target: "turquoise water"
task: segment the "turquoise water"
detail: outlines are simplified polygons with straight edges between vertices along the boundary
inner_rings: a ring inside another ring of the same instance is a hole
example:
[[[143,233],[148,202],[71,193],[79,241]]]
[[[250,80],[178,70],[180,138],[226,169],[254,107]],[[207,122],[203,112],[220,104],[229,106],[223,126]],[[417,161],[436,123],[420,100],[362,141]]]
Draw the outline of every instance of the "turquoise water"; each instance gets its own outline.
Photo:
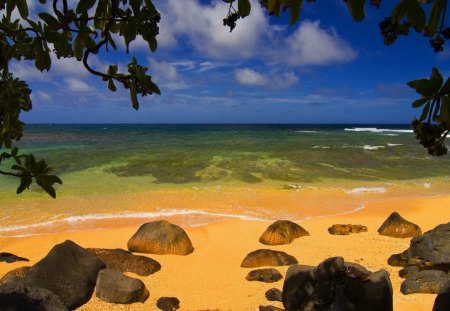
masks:
[[[32,152],[38,157],[45,158],[57,174],[62,176],[90,169],[104,167],[102,172],[124,179],[139,176],[152,176],[155,184],[178,184],[224,180],[234,180],[252,184],[268,180],[276,180],[290,182],[319,182],[325,179],[342,179],[371,181],[382,180],[402,180],[433,177],[450,177],[450,157],[430,157],[417,142],[408,126],[394,125],[357,126],[353,125],[104,125],[30,125],[19,145],[23,151]]]
[[[163,214],[191,213],[199,199],[184,206],[171,206],[169,199],[141,197],[137,198],[137,194],[170,189],[188,190],[197,189],[226,189],[229,185],[257,193],[261,187],[283,189],[337,189],[351,196],[364,192],[383,194],[406,186],[409,194],[424,193],[428,195],[447,193],[450,188],[450,156],[432,157],[418,143],[408,125],[159,125],[119,124],[65,125],[27,125],[26,133],[18,145],[23,152],[32,152],[38,158],[44,158],[53,168],[53,172],[62,178],[64,185],[57,187],[58,199],[53,201],[36,186],[20,196],[14,195],[18,182],[12,178],[0,176],[0,234],[24,222],[28,224],[45,224],[60,219],[100,218],[109,213],[124,215],[120,203],[113,204],[104,202],[122,202],[130,208],[130,200],[135,205],[126,213],[153,213],[157,211]],[[236,215],[265,216],[268,212],[240,202],[239,206],[244,212],[236,211]],[[365,201],[353,199],[347,209],[358,209]],[[330,213],[334,211],[336,202],[323,200],[324,207],[330,205]],[[294,214],[291,218],[303,218],[309,215],[304,209],[301,214]],[[211,205],[211,213],[222,212],[222,207]],[[223,203],[228,199],[223,195],[216,200]],[[282,211],[274,217],[290,216]],[[319,201],[324,196],[322,192],[316,196]],[[79,202],[77,209],[73,209],[73,202]],[[315,195],[307,194],[309,201]],[[110,198],[103,201],[99,197]]]

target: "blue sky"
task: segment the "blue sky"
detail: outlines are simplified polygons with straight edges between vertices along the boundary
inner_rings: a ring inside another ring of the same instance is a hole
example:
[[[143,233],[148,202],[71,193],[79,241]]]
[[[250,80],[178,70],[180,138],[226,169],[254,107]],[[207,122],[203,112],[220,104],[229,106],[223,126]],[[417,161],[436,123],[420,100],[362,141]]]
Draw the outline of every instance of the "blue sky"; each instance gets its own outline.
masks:
[[[390,13],[392,1],[383,1],[381,9],[368,6],[366,21],[359,23],[352,21],[343,0],[330,0],[313,3],[305,2],[299,23],[292,27],[288,26],[288,14],[278,18],[268,16],[260,7],[256,0],[252,0],[253,9],[250,16],[240,20],[232,33],[221,23],[229,8],[222,1],[176,0],[155,0],[155,4],[162,16],[157,52],[151,53],[141,39],[131,44],[131,53],[126,55],[122,46],[119,52],[100,54],[91,60],[100,69],[117,62],[122,69],[135,55],[141,63],[149,68],[149,73],[162,90],[162,96],[152,95],[140,99],[141,108],[137,111],[132,110],[127,91],[119,89],[115,94],[109,91],[105,82],[87,73],[82,64],[70,59],[54,60],[51,71],[41,74],[28,63],[14,63],[11,69],[32,86],[33,111],[23,114],[22,119],[29,123],[406,123],[421,112],[411,108],[411,102],[418,96],[405,85],[407,81],[428,76],[433,66],[438,66],[446,78],[450,73],[450,51],[439,54],[434,53],[426,38],[413,32],[407,37],[400,37],[393,46],[385,46],[377,24]],[[33,0],[32,11],[39,10],[40,4]]]

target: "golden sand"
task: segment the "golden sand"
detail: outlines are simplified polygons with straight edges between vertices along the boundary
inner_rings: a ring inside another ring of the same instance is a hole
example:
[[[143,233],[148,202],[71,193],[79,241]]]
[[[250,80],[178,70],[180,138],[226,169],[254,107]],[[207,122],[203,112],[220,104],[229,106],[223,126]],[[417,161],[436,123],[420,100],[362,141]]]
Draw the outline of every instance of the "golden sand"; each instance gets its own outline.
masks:
[[[391,212],[396,211],[405,218],[419,225],[424,232],[441,223],[450,222],[450,195],[427,198],[390,198],[370,203],[362,210],[347,215],[319,217],[298,223],[310,232],[310,236],[300,238],[288,245],[267,247],[258,242],[259,237],[271,222],[242,220],[226,220],[199,227],[185,228],[193,243],[195,249],[193,253],[187,256],[164,255],[148,255],[161,263],[163,269],[150,276],[144,277],[128,274],[143,280],[150,292],[150,298],[144,303],[137,303],[129,305],[116,305],[100,301],[95,296],[78,310],[157,310],[156,303],[158,298],[166,296],[176,296],[181,302],[181,310],[256,310],[261,305],[271,305],[282,307],[281,303],[267,301],[264,295],[267,290],[274,287],[282,289],[283,280],[271,284],[245,281],[245,277],[251,269],[240,268],[241,261],[248,253],[257,249],[266,248],[284,251],[296,257],[301,264],[316,265],[330,256],[342,256],[347,261],[357,262],[372,271],[383,269],[389,271],[394,291],[394,311],[430,311],[436,295],[428,294],[404,295],[400,293],[400,285],[403,279],[398,277],[399,268],[389,266],[386,261],[390,255],[401,252],[409,246],[410,239],[397,239],[378,235],[377,230]],[[84,247],[117,248],[126,249],[127,241],[137,229],[136,225],[124,227],[117,223],[104,230],[88,230],[81,232],[68,232],[18,238],[0,237],[0,252],[10,252],[30,259],[29,263],[18,262],[10,264],[0,262],[0,275],[20,266],[33,264],[45,256],[54,245],[68,239],[72,240]],[[368,232],[344,236],[335,236],[328,233],[327,228],[334,224],[346,224],[346,223],[367,225]],[[276,267],[284,275],[288,267]]]

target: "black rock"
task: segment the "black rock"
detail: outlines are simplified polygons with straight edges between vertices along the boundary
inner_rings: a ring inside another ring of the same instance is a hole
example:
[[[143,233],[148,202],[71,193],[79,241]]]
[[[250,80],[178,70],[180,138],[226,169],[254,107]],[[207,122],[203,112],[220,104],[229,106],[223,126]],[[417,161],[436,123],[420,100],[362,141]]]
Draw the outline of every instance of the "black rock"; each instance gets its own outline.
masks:
[[[122,249],[108,249],[92,248],[88,248],[87,250],[99,257],[106,265],[108,268],[116,270],[123,272],[132,272],[141,276],[148,276],[162,269],[160,263],[155,260],[148,257],[144,256],[135,255],[130,252],[126,251]]]
[[[270,301],[282,301],[282,294],[281,290],[280,290],[276,288],[270,288],[265,294],[266,299]]]
[[[110,269],[103,269],[98,274],[96,288],[96,296],[104,301],[112,303],[127,304],[137,302],[143,302],[149,297],[149,293],[144,284],[141,280],[127,276],[116,270]]]
[[[13,262],[24,261],[28,262],[29,260],[29,259],[17,256],[13,254],[5,252],[1,252],[0,255],[0,262],[13,263]]]
[[[385,270],[381,270],[374,273],[369,272],[363,267],[355,263],[345,263],[342,257],[333,257],[324,261],[316,268],[305,266],[295,265],[290,267],[287,271],[283,288],[282,297],[283,305],[287,311],[325,310],[366,311],[379,311],[377,310],[389,311],[393,311],[392,288],[389,278],[389,274]]]
[[[440,290],[446,283],[450,281],[450,277],[446,272],[438,270],[423,270],[410,276],[402,283],[400,289],[403,294],[422,293],[426,293],[437,294]]]
[[[251,271],[250,271],[246,277],[246,280],[251,281],[258,281],[262,282],[271,283],[276,282],[283,278],[281,274],[278,270],[271,268],[267,268],[269,269],[259,269]]]
[[[403,252],[398,254],[395,254],[391,255],[388,259],[388,264],[392,266],[405,267],[409,266],[408,265],[409,249],[408,249]]]
[[[178,298],[174,297],[162,297],[158,299],[156,304],[159,309],[163,311],[174,311],[180,308],[180,302]]]
[[[98,272],[105,267],[105,264],[97,257],[78,245],[68,240],[60,244],[55,245],[50,251],[47,256],[37,263],[29,270],[21,281],[26,283],[31,287],[45,288],[51,291],[57,295],[67,308],[71,309],[75,309],[87,302],[91,298],[96,282]]]
[[[450,282],[447,282],[440,290],[435,300],[434,305],[432,311],[446,311],[450,310]]]
[[[40,288],[33,288],[23,283],[15,282],[10,282],[0,286],[0,310],[5,311],[69,311],[66,307],[54,293],[46,289]]]
[[[410,266],[400,270],[399,272],[399,276],[403,278],[407,278],[419,272],[420,271],[419,267],[415,266]]]

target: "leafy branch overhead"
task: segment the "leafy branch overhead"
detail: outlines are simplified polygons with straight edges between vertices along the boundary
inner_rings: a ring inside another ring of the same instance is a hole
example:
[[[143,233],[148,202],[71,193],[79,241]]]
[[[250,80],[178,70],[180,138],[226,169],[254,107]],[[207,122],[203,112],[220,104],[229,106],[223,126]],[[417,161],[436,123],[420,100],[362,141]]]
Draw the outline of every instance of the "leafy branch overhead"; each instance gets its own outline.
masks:
[[[50,175],[50,169],[44,161],[36,161],[33,155],[20,155],[12,143],[22,137],[24,124],[19,118],[22,111],[29,111],[32,107],[30,96],[31,91],[26,83],[18,78],[10,70],[10,63],[15,61],[32,60],[39,71],[50,71],[52,63],[51,53],[58,58],[74,58],[82,63],[86,70],[102,79],[111,91],[116,91],[118,84],[129,91],[132,107],[137,110],[139,106],[138,95],[144,96],[155,93],[160,95],[160,90],[147,73],[147,68],[138,64],[134,56],[128,65],[127,72],[119,72],[117,64],[110,65],[107,71],[103,72],[92,67],[89,61],[91,55],[117,50],[116,40],[122,40],[128,54],[130,42],[141,36],[147,43],[153,53],[157,48],[156,36],[159,32],[160,15],[150,0],[83,0],[76,2],[69,2],[65,0],[39,0],[41,6],[36,17],[31,18],[26,0],[0,0],[0,11],[2,17],[0,21],[0,149],[6,148],[11,151],[1,153],[0,162],[15,160],[9,171],[0,170],[0,174],[20,178],[20,184],[16,192],[20,193],[26,189],[35,181],[39,186],[53,197],[56,195],[53,185],[62,181],[54,175]],[[76,5],[70,8],[69,3]],[[13,16],[21,16],[15,20]]]
[[[450,27],[446,26],[446,16],[448,0],[400,0],[394,8],[390,16],[379,23],[380,32],[386,45],[391,45],[401,36],[407,36],[411,28],[429,38],[429,43],[436,53],[443,51],[445,40],[450,39]],[[408,82],[409,86],[415,89],[422,97],[413,103],[414,108],[423,107],[421,117],[412,121],[412,127],[421,144],[428,149],[429,154],[439,156],[446,154],[445,139],[449,133],[450,127],[450,97],[450,83],[448,79],[443,86],[443,79],[437,68],[433,68],[431,79],[421,79]],[[266,9],[269,15],[280,16],[283,11],[289,10],[290,16],[290,24],[294,25],[299,19],[304,0],[258,0],[262,8]],[[359,22],[365,20],[365,12],[368,1],[372,7],[380,8],[382,0],[343,0],[346,4],[349,12],[354,21]],[[224,25],[229,26],[231,31],[235,28],[237,19],[242,16],[239,11],[234,11],[232,4],[236,1],[240,4],[243,0],[222,0],[230,5],[228,14],[224,21]],[[315,0],[306,0],[306,2],[315,2]],[[246,15],[251,13],[246,11]]]

